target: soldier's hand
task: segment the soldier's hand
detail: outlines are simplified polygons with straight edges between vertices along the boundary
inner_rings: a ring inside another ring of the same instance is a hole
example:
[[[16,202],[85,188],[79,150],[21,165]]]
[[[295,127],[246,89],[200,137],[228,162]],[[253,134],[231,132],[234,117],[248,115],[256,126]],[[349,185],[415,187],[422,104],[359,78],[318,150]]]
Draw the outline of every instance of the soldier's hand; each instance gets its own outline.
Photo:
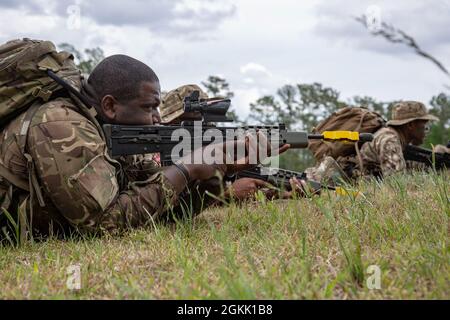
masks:
[[[273,186],[269,183],[259,179],[247,178],[242,178],[236,180],[225,192],[225,197],[232,197],[238,200],[242,200],[254,197],[258,190],[265,188],[273,188]]]
[[[218,173],[223,176],[226,173],[234,173],[236,167],[249,162],[247,158],[243,160],[239,158],[240,153],[248,158],[248,154],[254,151],[249,151],[249,145],[247,139],[242,139],[238,140],[229,140],[222,143],[215,143],[195,150],[191,153],[178,160],[188,169],[191,180],[207,180],[214,176]]]
[[[274,152],[271,149],[271,145],[266,136],[261,132],[257,132],[256,135],[248,134],[242,139],[231,141],[226,141],[222,143],[212,144],[196,150],[190,154],[184,157],[180,160],[189,172],[189,178],[192,180],[207,180],[214,176],[218,173],[223,176],[226,173],[232,174],[236,172],[254,167],[267,157],[274,153],[279,154],[289,149],[290,145],[285,145]]]
[[[228,172],[233,173],[251,168],[261,163],[268,157],[280,154],[286,151],[291,147],[287,144],[273,151],[271,144],[264,133],[259,131],[255,134],[246,134],[244,138],[234,142],[234,152],[230,153],[231,144],[227,143],[227,156]]]
[[[282,198],[285,199],[293,198],[297,196],[304,197],[310,196],[314,194],[318,194],[321,193],[316,190],[315,190],[304,180],[303,179],[299,180],[294,177],[290,179],[291,191],[286,191],[282,194]]]
[[[257,156],[258,148],[257,143],[255,137],[247,136],[242,139],[236,140],[229,140],[222,143],[211,144],[197,150],[179,160],[183,163],[190,172],[191,179],[197,180],[205,180],[210,178],[219,172],[223,176],[225,173],[232,174],[238,171],[255,166],[258,162]],[[268,141],[263,138],[259,141],[264,144]]]

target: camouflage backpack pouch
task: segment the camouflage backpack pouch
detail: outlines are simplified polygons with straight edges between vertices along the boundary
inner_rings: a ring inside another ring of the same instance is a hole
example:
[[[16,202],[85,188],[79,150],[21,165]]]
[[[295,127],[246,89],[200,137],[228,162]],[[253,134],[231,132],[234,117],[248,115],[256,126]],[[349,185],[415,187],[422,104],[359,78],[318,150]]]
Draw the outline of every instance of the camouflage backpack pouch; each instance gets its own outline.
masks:
[[[12,40],[0,46],[0,128],[5,125],[16,116],[31,106],[34,101],[47,102],[54,93],[63,88],[50,77],[49,77],[46,71],[51,70],[61,78],[73,86],[79,89],[81,85],[81,76],[79,71],[75,65],[71,54],[67,52],[57,52],[54,44],[48,41],[33,40],[25,38],[25,39]]]
[[[385,125],[385,120],[380,114],[362,107],[345,107],[336,112],[321,122],[313,129],[313,133],[321,133],[325,131],[334,131],[338,130],[351,131],[356,131],[360,133],[373,133]],[[324,157],[329,156],[335,159],[356,154],[357,150],[358,144],[334,141],[332,142],[321,140],[310,141],[308,148],[312,151],[315,158],[319,163]]]

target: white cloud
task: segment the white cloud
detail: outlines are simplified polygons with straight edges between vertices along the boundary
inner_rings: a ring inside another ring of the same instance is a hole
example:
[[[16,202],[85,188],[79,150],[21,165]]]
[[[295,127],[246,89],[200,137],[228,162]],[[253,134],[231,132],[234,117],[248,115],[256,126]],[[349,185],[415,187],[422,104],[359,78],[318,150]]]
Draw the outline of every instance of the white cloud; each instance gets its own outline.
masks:
[[[155,33],[176,36],[192,38],[193,33],[197,39],[215,30],[222,22],[235,14],[236,7],[225,0],[220,5],[214,4],[209,0],[196,0],[192,1],[180,0],[148,0],[144,1],[138,0],[119,1],[103,0],[90,1],[84,0],[35,0],[19,1],[1,0],[0,4],[1,8],[18,10],[24,15],[50,15],[68,19],[68,9],[71,5],[79,7],[82,17],[90,19],[99,25],[110,26],[138,26],[146,28]]]
[[[267,69],[267,68],[262,65],[252,62],[250,62],[240,67],[240,72],[244,75],[252,77],[263,76],[271,77],[272,75]]]
[[[239,89],[234,90],[235,95],[235,99],[233,99],[232,105],[234,109],[240,118],[243,119],[247,118],[249,114],[249,105],[265,94],[266,94],[262,88],[252,87],[253,88]]]

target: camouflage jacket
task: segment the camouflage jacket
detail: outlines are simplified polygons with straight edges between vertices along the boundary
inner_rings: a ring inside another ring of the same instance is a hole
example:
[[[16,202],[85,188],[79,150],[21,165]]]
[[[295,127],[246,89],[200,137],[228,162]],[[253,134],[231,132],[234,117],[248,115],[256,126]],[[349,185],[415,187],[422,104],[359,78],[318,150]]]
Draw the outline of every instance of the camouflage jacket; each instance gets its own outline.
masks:
[[[361,149],[361,156],[363,168],[358,167],[363,176],[387,176],[397,172],[402,172],[407,168],[405,160],[403,156],[403,150],[406,146],[405,141],[400,132],[399,132],[392,127],[385,127],[375,132],[373,141],[364,144]]]
[[[112,160],[107,154],[106,146],[96,126],[79,112],[69,99],[59,98],[41,106],[31,120],[28,137],[27,150],[32,157],[43,198],[46,206],[42,207],[35,201],[31,204],[33,214],[32,221],[33,231],[43,234],[51,232],[75,228],[83,232],[94,232],[105,230],[112,232],[143,225],[152,220],[160,217],[178,202],[178,196],[170,182],[147,161],[134,159],[132,165],[124,166],[128,159]],[[28,173],[27,162],[18,145],[17,138],[22,126],[24,114],[13,120],[0,133],[0,164],[19,180],[28,181]],[[14,187],[10,181],[0,177],[0,204],[7,209],[22,207],[30,211],[29,193],[20,188]]]
[[[356,155],[342,156],[335,159],[329,156],[325,157],[322,161],[315,166],[304,170],[308,178],[326,184],[333,185],[341,179],[347,180],[351,182],[359,178],[363,177],[367,178],[388,176],[398,172],[417,170],[428,170],[425,164],[413,161],[405,161],[403,154],[406,144],[405,140],[400,133],[393,127],[383,127],[375,133],[373,141],[365,143],[361,148],[360,152],[361,160]]]

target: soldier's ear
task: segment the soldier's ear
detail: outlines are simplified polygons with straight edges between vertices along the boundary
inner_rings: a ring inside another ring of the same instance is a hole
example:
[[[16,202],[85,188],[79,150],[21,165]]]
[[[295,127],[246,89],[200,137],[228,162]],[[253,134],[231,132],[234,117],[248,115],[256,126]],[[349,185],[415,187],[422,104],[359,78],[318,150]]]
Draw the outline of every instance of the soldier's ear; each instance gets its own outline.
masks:
[[[102,98],[101,103],[101,108],[103,115],[106,119],[106,120],[113,121],[116,117],[116,111],[117,103],[116,99],[112,96],[111,95],[107,95]]]

